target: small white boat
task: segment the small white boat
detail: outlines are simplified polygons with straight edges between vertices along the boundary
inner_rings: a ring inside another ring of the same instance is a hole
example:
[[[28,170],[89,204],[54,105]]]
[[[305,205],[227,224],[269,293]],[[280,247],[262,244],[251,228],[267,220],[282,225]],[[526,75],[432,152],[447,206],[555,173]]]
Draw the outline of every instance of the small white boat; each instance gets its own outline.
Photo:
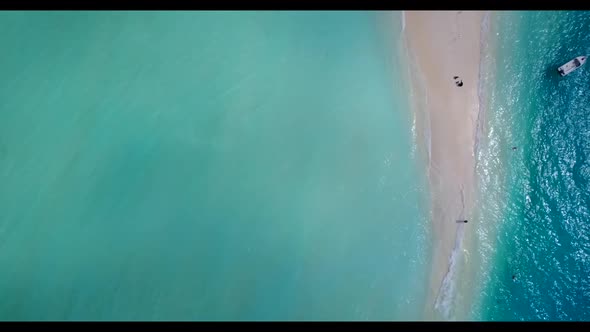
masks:
[[[566,76],[580,67],[586,62],[586,56],[578,56],[565,64],[559,67],[558,70],[561,76]]]

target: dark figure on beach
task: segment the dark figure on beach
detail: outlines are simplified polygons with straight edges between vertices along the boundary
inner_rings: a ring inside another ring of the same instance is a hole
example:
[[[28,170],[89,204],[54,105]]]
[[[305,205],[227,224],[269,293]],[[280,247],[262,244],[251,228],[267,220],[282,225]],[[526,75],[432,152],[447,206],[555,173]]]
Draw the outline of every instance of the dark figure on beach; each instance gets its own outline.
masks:
[[[461,79],[460,81],[455,84],[459,87],[462,87],[463,85],[463,83]]]
[[[456,80],[460,77],[457,76],[454,76],[453,79]]]
[[[465,220],[462,222],[467,223],[468,223],[468,220]]]

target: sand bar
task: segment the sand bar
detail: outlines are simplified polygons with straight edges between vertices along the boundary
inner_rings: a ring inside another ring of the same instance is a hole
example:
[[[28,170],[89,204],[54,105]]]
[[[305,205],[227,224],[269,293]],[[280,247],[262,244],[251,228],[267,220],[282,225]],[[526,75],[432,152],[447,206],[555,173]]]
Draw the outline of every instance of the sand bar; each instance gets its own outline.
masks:
[[[473,205],[473,197],[475,181],[475,164],[474,147],[477,116],[479,111],[478,92],[478,84],[480,57],[480,35],[483,12],[473,11],[422,11],[412,12],[405,12],[405,30],[411,60],[416,71],[413,80],[417,125],[418,144],[423,148],[425,158],[428,163],[432,205],[433,246],[432,265],[425,319],[451,319],[449,312],[435,307],[435,303],[442,303],[446,306],[451,306],[453,289],[452,285],[443,281],[449,273],[451,255],[461,228],[464,230],[464,238],[473,235],[468,224],[457,224],[458,219],[469,219]],[[455,84],[459,81],[464,84],[460,87]]]

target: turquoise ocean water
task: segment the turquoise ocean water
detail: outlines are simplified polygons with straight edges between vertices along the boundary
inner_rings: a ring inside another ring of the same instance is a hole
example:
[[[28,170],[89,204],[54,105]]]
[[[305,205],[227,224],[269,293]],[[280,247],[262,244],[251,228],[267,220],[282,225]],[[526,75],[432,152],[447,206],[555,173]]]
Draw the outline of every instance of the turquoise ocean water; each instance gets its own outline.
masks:
[[[493,14],[490,19],[489,54],[482,63],[483,77],[482,93],[484,126],[481,137],[478,164],[482,194],[478,222],[478,255],[482,263],[477,274],[482,295],[469,312],[471,319],[484,320],[590,320],[590,93],[590,71],[588,65],[564,78],[559,76],[555,68],[576,56],[590,54],[590,12],[551,12],[506,12]]]
[[[1,12],[0,17],[0,73],[0,320],[132,320],[187,319],[191,320],[362,319],[418,319],[422,315],[429,262],[427,188],[422,165],[414,158],[407,80],[400,37],[400,15],[368,12]],[[569,231],[582,236],[573,219]],[[531,144],[518,153],[533,152]],[[571,79],[584,81],[584,72]],[[571,267],[581,263],[572,255]],[[576,164],[583,178],[583,164]]]

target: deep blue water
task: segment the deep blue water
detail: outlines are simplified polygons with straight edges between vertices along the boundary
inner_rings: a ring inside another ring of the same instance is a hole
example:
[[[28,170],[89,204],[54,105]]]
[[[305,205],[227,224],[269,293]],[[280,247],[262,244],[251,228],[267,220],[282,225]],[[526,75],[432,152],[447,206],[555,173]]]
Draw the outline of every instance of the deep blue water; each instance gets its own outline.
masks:
[[[482,186],[482,217],[480,229],[481,254],[490,254],[490,263],[481,274],[484,283],[481,307],[474,309],[473,318],[487,320],[590,320],[590,158],[590,67],[586,66],[566,77],[560,77],[555,68],[576,56],[590,53],[590,13],[582,11],[571,12],[497,12],[492,22],[492,34],[497,52],[487,72],[492,78],[484,91],[488,102],[486,113],[487,122],[486,141],[479,163]]]

